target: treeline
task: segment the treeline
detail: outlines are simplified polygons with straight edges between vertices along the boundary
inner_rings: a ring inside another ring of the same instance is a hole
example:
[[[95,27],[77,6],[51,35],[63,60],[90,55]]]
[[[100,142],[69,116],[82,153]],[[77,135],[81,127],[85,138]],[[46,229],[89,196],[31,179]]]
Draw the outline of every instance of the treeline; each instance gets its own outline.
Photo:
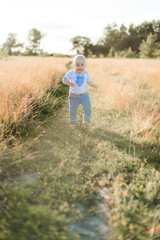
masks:
[[[14,33],[9,33],[7,38],[5,42],[0,46],[0,57],[9,56],[23,55],[30,56],[37,56],[44,53],[42,49],[40,47],[41,39],[45,36],[40,31],[35,28],[34,28],[30,30],[27,36],[26,42],[24,42],[22,43],[17,40],[17,35]]]
[[[110,24],[107,25],[104,30],[103,35],[96,44],[92,43],[90,38],[83,36],[76,36],[73,38],[71,40],[73,46],[72,50],[76,51],[77,54],[83,54],[87,57],[124,57],[133,58],[137,57],[150,58],[160,58],[160,20],[148,22],[146,21],[141,24],[136,26],[131,23],[128,28],[123,24],[119,27],[116,23]],[[40,48],[40,44],[42,39],[45,35],[35,28],[34,28],[29,31],[26,41],[22,43],[17,40],[17,35],[14,33],[9,33],[7,38],[5,42],[0,47],[0,57],[7,56],[17,55],[32,56],[64,56],[61,54],[52,54],[45,52]],[[70,55],[63,55],[68,56]]]
[[[99,56],[108,57],[128,57],[132,58],[137,57],[156,58],[160,57],[160,20],[156,21],[154,20],[150,22],[145,21],[141,24],[136,26],[132,24],[127,28],[123,23],[118,29],[118,24],[110,24],[105,27],[102,38],[100,38],[96,44],[91,43],[91,39],[83,36],[76,36],[71,39],[73,46],[73,50],[76,50],[77,54],[83,54],[86,56],[92,56],[101,57]]]
[[[0,47],[0,58],[6,57],[9,56],[46,56],[65,57],[70,57],[70,55],[58,53],[49,53],[44,51],[40,46],[42,38],[46,35],[41,32],[42,31],[35,29],[37,28],[32,28],[29,32],[28,34],[25,42],[19,42],[17,38],[17,34],[13,33],[9,33],[6,40]]]

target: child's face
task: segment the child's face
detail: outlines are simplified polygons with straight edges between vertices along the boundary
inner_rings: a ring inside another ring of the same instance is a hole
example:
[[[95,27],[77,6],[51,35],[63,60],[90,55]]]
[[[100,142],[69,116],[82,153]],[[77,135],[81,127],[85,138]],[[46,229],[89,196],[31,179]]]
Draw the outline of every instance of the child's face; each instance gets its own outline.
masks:
[[[86,65],[85,61],[83,59],[79,58],[76,60],[76,61],[74,66],[77,74],[83,74],[84,70],[85,72]]]

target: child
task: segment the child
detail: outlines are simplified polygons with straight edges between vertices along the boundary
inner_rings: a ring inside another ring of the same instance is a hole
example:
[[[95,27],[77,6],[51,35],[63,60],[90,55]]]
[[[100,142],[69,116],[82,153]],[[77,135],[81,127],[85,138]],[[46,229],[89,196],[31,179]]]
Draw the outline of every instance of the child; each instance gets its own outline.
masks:
[[[87,84],[95,89],[97,89],[97,85],[92,82],[88,72],[86,70],[85,72],[86,64],[86,58],[82,55],[76,55],[73,60],[73,63],[74,69],[66,73],[66,74],[63,78],[63,83],[70,86],[69,95],[69,107],[70,123],[70,127],[75,127],[75,125],[77,121],[77,113],[79,104],[82,104],[83,112],[84,112],[83,119],[83,123],[84,125],[88,125],[90,121],[91,115],[91,105],[90,101],[89,94],[87,91],[88,87]]]

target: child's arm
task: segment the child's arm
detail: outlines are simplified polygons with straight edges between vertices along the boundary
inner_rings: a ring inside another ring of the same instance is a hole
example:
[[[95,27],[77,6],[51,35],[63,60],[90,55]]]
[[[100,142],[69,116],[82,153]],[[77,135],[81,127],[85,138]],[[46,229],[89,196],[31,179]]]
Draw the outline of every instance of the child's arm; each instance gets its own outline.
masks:
[[[87,82],[87,84],[97,90],[98,86],[91,81]]]
[[[72,88],[76,87],[75,86],[73,82],[72,83],[70,79],[63,78],[62,81],[64,84],[70,86]]]

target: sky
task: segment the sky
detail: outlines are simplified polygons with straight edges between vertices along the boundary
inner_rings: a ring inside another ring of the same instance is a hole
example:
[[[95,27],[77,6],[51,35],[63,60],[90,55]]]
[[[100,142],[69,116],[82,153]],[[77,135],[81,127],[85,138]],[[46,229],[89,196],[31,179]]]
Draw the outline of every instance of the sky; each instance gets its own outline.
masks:
[[[25,42],[30,29],[35,28],[41,31],[45,36],[41,41],[41,48],[50,53],[55,53],[72,54],[72,42],[69,40],[77,35],[87,37],[91,39],[92,43],[96,43],[102,36],[105,27],[109,24],[115,23],[119,26],[123,23],[127,28],[132,22],[135,26],[145,21],[160,20],[160,0],[0,0],[1,13],[0,14],[0,45],[5,42],[9,32],[15,33],[19,42]]]

